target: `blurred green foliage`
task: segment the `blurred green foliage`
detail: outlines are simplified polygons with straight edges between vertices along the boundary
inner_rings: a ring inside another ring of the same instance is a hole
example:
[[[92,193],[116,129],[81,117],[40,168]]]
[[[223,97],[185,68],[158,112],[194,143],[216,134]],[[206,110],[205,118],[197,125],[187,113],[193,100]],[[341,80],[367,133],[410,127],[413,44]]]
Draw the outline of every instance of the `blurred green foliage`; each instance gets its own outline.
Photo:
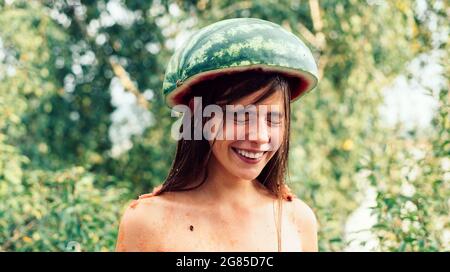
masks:
[[[439,97],[440,105],[428,132],[404,134],[397,128],[386,128],[380,121],[378,109],[383,100],[381,90],[390,84],[395,77],[404,72],[406,64],[419,54],[432,49],[432,33],[417,13],[414,1],[225,1],[63,1],[18,1],[0,1],[0,73],[0,251],[52,251],[56,250],[109,251],[114,249],[119,219],[125,204],[136,196],[147,192],[164,180],[172,159],[175,143],[168,135],[173,121],[160,93],[165,66],[174,49],[176,38],[217,20],[236,17],[257,17],[275,22],[305,39],[318,60],[321,78],[318,88],[293,105],[289,184],[316,212],[320,225],[320,250],[335,251],[346,249],[345,224],[348,217],[362,202],[367,188],[374,188],[378,194],[372,211],[378,222],[371,230],[378,242],[377,250],[402,251],[427,251],[450,250],[448,235],[450,230],[448,213],[450,195],[448,167],[444,165],[450,156],[448,88],[441,90]],[[151,113],[155,122],[140,135],[132,136],[132,148],[115,157],[111,151],[113,144],[108,134],[114,109],[110,89],[112,79],[118,79],[127,91],[137,96],[138,107]],[[444,21],[449,6],[439,7],[438,1],[428,1],[428,9]],[[124,11],[126,16],[112,16],[116,9]],[[448,42],[440,46],[448,55]],[[153,96],[145,98],[143,94],[151,92]],[[444,63],[448,75],[448,63]]]
[[[436,130],[432,131],[430,136],[426,138],[406,139],[383,135],[384,145],[379,145],[377,149],[372,150],[367,158],[367,169],[371,170],[369,178],[378,191],[376,202],[373,212],[377,217],[378,221],[374,228],[380,242],[381,249],[387,251],[436,251],[449,249],[448,241],[444,241],[443,230],[450,230],[450,219],[449,215],[450,205],[449,161],[450,155],[450,124],[449,111],[450,107],[448,88],[440,91],[439,99],[441,111],[437,113],[433,121]]]

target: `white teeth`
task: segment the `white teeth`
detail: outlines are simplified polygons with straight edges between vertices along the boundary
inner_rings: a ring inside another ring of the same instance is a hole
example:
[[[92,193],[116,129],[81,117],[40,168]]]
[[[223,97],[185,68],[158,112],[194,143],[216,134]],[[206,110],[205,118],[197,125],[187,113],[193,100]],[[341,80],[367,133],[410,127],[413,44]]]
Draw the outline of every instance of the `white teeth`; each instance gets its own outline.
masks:
[[[257,159],[263,156],[264,152],[251,152],[243,150],[237,149],[235,150],[241,155],[249,158],[256,159]]]

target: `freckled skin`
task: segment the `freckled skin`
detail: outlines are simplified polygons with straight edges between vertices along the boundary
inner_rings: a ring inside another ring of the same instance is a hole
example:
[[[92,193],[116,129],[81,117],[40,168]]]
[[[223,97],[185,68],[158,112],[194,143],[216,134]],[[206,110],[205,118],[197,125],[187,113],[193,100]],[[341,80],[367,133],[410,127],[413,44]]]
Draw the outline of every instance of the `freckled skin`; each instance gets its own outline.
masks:
[[[283,199],[287,200],[288,201],[292,201],[292,199],[296,197],[295,194],[292,193],[290,188],[285,184],[284,183],[283,190]],[[142,199],[152,197],[161,187],[161,185],[158,186],[154,188],[152,193],[148,193],[146,194],[140,195],[138,199]],[[139,204],[138,200],[134,200],[130,203],[129,207],[134,208]]]
[[[122,219],[116,245],[116,251],[276,251],[276,231],[269,215],[266,220],[261,220],[263,212],[254,216],[244,213],[235,215],[226,213],[217,216],[207,212],[210,207],[203,208],[195,203],[194,194],[177,193],[166,196],[154,196],[155,189],[152,193],[141,195],[138,200],[131,201]],[[289,187],[286,186],[284,196],[283,243],[283,251],[317,251],[317,225],[314,215],[308,206],[291,193]],[[253,236],[245,233],[255,233]],[[269,210],[273,207],[268,204]]]

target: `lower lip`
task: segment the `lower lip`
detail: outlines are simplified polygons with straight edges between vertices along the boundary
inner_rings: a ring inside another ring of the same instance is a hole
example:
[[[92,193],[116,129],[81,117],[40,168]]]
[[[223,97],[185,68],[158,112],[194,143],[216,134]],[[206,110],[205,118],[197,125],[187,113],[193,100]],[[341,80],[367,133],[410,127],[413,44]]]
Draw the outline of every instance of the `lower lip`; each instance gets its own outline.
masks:
[[[233,148],[231,148],[234,153],[239,158],[246,163],[251,164],[256,164],[258,163],[264,158],[265,154],[265,152],[260,158],[256,159],[251,159],[241,155]]]

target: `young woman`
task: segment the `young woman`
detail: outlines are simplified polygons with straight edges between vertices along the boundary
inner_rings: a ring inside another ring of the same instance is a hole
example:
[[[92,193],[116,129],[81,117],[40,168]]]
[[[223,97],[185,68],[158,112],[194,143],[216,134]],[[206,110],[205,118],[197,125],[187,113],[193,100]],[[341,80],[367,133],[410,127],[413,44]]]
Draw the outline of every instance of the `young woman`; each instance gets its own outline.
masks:
[[[311,209],[291,193],[285,182],[289,147],[290,121],[290,103],[314,87],[317,81],[317,68],[309,50],[299,39],[275,24],[257,19],[247,18],[224,20],[203,29],[193,36],[184,47],[178,50],[172,58],[167,69],[163,88],[169,105],[181,104],[188,105],[190,110],[203,112],[209,105],[216,105],[225,112],[222,119],[214,114],[197,118],[193,115],[183,115],[189,120],[181,126],[180,133],[191,126],[188,134],[192,136],[199,124],[202,129],[212,120],[212,137],[179,139],[175,158],[166,180],[153,193],[144,195],[130,204],[121,220],[116,251],[317,251],[317,224],[315,216]],[[239,109],[238,105],[255,111],[235,111],[228,115],[230,109]],[[229,37],[237,46],[233,47],[219,37]],[[246,51],[248,40],[252,40],[252,51]],[[201,98],[201,104],[195,105],[195,98]],[[266,43],[254,46],[262,38]],[[228,46],[229,51],[223,51]]]

